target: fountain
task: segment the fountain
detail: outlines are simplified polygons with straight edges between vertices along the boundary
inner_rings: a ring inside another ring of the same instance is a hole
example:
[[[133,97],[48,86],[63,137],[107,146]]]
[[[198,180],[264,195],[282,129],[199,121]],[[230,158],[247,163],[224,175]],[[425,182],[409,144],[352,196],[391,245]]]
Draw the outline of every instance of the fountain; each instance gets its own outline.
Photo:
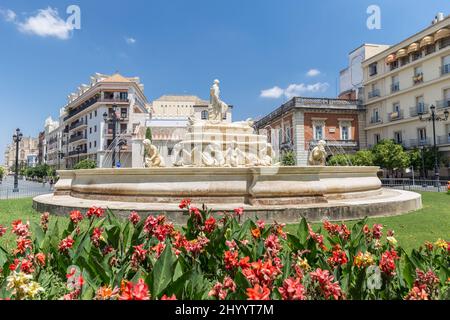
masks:
[[[217,212],[233,210],[238,207],[243,207],[248,218],[261,218],[269,221],[296,222],[303,216],[312,221],[318,221],[326,217],[333,220],[343,220],[378,215],[394,215],[416,210],[421,207],[421,198],[419,194],[402,190],[383,189],[378,175],[379,167],[326,167],[325,162],[328,148],[323,140],[310,152],[309,166],[282,167],[273,160],[274,151],[266,136],[256,134],[251,119],[239,122],[225,123],[222,118],[229,106],[220,99],[219,81],[215,80],[210,90],[209,120],[190,119],[185,139],[175,146],[173,154],[173,166],[167,168],[159,155],[156,147],[140,135],[136,135],[133,144],[133,160],[134,168],[59,171],[60,179],[56,185],[54,194],[35,197],[33,206],[39,211],[47,211],[57,214],[66,214],[75,209],[84,209],[92,206],[107,207],[119,214],[128,214],[131,210],[144,214],[163,214],[176,223],[184,223],[186,218],[179,213],[178,204],[181,199],[189,198],[198,205],[205,203]],[[145,128],[137,128],[136,132],[145,132]]]

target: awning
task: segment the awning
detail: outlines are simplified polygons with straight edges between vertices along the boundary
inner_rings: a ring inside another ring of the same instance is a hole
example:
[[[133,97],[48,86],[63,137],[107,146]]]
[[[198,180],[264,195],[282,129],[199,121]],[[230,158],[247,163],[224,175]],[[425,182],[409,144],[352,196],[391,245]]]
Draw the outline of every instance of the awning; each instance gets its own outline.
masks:
[[[407,50],[405,49],[401,49],[397,51],[396,56],[397,58],[401,58],[402,57],[407,56]]]
[[[420,46],[421,48],[434,43],[434,37],[432,36],[427,36],[423,38],[420,42]]]
[[[450,36],[450,29],[448,28],[442,28],[436,32],[434,36],[434,40],[437,41],[446,37]]]
[[[409,54],[415,52],[419,50],[419,43],[412,43],[412,44],[408,46],[407,53]]]
[[[388,64],[394,62],[396,60],[396,56],[395,54],[391,54],[387,56],[385,60],[386,64]]]

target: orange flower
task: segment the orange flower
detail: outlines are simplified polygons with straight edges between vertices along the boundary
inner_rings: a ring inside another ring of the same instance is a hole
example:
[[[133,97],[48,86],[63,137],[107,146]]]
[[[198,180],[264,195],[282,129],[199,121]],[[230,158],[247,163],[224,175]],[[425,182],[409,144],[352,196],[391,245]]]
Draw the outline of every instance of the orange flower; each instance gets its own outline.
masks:
[[[256,228],[251,230],[252,236],[256,239],[260,238],[261,237],[261,233],[259,228]]]
[[[248,300],[270,300],[270,291],[265,285],[262,287],[258,284],[257,284],[253,287],[255,288],[248,288],[247,290],[247,294]]]

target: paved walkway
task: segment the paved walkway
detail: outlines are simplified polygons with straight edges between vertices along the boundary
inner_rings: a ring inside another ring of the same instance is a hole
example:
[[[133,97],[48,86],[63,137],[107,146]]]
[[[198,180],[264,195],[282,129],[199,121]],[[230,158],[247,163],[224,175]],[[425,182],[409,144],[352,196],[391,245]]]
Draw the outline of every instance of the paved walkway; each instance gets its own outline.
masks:
[[[50,186],[47,182],[46,184],[35,182],[29,181],[19,180],[19,193],[13,193],[14,183],[14,176],[8,176],[3,179],[0,185],[0,199],[4,200],[5,199],[12,199],[21,198],[32,197],[43,194],[48,194],[54,192],[50,188]]]

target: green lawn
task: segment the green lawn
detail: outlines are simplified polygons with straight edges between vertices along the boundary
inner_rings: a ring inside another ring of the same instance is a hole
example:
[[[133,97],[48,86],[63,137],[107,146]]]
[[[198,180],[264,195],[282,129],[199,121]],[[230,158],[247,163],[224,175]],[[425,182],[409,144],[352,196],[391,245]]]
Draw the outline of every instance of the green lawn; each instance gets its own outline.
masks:
[[[421,245],[427,240],[433,242],[440,238],[450,240],[450,194],[427,193],[422,193],[423,199],[423,209],[409,214],[394,217],[374,218],[369,219],[369,224],[379,223],[383,225],[386,231],[390,229],[394,230],[399,244],[408,251]],[[0,200],[0,225],[10,227],[12,221],[19,219],[33,221],[39,223],[39,217],[41,216],[32,209],[32,200],[28,197],[27,199],[11,200]],[[7,236],[0,239],[0,244],[11,246],[13,238],[8,231]],[[62,223],[67,223],[69,219],[60,217],[52,217],[52,219],[57,219]],[[297,225],[289,225],[286,230],[295,233]],[[315,231],[321,224],[313,224]],[[350,226],[355,223],[350,221],[345,223]]]

